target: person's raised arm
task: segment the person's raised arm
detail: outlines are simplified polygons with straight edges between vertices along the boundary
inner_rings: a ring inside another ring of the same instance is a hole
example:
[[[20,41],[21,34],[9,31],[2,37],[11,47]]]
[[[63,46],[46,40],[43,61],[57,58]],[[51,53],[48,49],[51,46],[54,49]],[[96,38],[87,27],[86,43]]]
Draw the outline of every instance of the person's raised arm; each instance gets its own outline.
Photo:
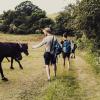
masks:
[[[45,38],[41,41],[43,42],[38,43],[40,44],[34,45],[32,47],[33,49],[43,46],[45,43],[46,45],[46,39]]]

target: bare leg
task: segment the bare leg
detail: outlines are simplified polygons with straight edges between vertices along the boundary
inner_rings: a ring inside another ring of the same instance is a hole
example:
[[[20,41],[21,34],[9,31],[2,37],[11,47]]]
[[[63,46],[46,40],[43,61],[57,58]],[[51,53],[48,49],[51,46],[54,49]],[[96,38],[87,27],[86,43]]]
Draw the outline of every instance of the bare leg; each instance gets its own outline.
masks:
[[[67,65],[69,71],[70,65],[70,58],[66,58],[68,59]]]
[[[63,58],[64,62],[63,65],[65,68],[65,62],[66,58]]]
[[[53,64],[54,75],[56,78],[56,74],[57,68],[56,64]]]
[[[48,79],[49,81],[50,79],[50,69],[49,65],[45,65],[46,67],[46,71]]]

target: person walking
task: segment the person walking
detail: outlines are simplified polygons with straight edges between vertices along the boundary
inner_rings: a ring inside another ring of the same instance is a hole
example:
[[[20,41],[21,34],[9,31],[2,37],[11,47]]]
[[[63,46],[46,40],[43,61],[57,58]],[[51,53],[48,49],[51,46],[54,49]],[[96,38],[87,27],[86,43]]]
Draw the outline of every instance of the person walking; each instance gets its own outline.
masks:
[[[45,36],[42,41],[43,42],[38,43],[40,44],[34,45],[31,47],[34,49],[40,47],[44,45],[45,45],[44,59],[46,70],[48,81],[52,80],[51,79],[50,74],[50,65],[54,66],[53,67],[54,73],[55,78],[56,76],[57,67],[56,64],[56,58],[55,54],[52,53],[53,43],[58,40],[56,38],[53,34],[53,33],[50,28],[46,27],[48,28],[45,28],[42,30]]]
[[[71,47],[71,43],[67,38],[67,34],[65,32],[63,35],[63,40],[61,41],[62,47],[62,54],[64,63],[63,61],[64,68],[66,64],[66,58],[67,60],[67,67],[69,71],[70,65],[70,61]]]
[[[72,39],[71,44],[71,58],[75,58],[75,53],[77,46],[77,45]]]

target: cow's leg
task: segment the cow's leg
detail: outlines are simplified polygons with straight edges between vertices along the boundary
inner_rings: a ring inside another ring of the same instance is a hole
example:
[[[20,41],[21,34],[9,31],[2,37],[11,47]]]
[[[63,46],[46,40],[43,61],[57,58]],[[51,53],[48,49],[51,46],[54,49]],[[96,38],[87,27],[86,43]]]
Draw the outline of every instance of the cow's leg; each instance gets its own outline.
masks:
[[[17,59],[14,60],[17,61],[21,69],[23,69],[23,68],[19,60]]]
[[[74,53],[74,59],[75,57],[75,51]]]
[[[10,69],[14,69],[13,64],[13,57],[11,57],[11,65]]]
[[[1,63],[3,59],[4,58],[0,59],[0,71],[2,79],[2,80],[7,81],[9,80],[5,77],[4,76],[2,67]]]

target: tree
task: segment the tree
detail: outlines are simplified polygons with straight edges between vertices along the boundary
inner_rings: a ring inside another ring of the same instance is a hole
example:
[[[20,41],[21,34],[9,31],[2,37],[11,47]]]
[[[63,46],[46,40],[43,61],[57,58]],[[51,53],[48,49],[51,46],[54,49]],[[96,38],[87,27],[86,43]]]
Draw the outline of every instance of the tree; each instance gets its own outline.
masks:
[[[11,33],[15,33],[22,34],[20,33],[24,34],[35,33],[36,30],[41,28],[42,27],[50,26],[50,25],[54,24],[53,20],[52,20],[48,18],[47,19],[46,12],[41,9],[37,6],[31,3],[33,2],[29,1],[25,1],[21,3],[17,6],[16,6],[14,11],[11,10],[7,10],[9,11],[3,13],[3,22],[0,29],[1,31],[5,31],[3,30],[7,27],[5,26],[9,26],[7,28],[7,30],[5,30],[6,32],[9,31]],[[3,27],[5,28],[1,29]]]
[[[40,28],[44,28],[45,26],[49,27],[53,27],[55,23],[54,22],[52,19],[48,18],[41,18],[39,21],[39,26]]]
[[[73,35],[74,33],[73,20],[74,20],[73,15],[74,5],[73,5],[69,4],[71,5],[66,6],[64,11],[60,12],[60,13],[56,18],[56,26],[55,26],[57,31],[59,34],[63,34],[65,32],[69,33],[67,34],[69,35]]]

